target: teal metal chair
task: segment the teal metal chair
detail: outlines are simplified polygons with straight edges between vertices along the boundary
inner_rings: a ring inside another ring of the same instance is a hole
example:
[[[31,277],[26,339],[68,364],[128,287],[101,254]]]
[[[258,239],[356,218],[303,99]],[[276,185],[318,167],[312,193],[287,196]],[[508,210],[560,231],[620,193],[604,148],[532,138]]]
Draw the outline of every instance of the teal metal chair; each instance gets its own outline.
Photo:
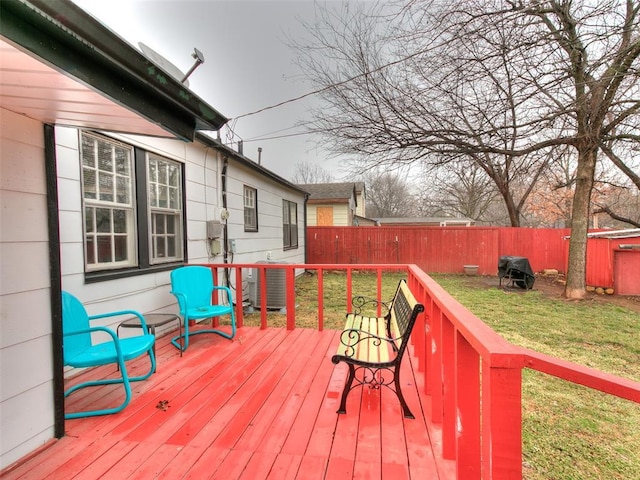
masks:
[[[184,323],[183,333],[172,339],[172,344],[183,352],[189,347],[189,336],[206,333],[215,333],[231,340],[235,336],[236,325],[231,292],[229,288],[224,286],[214,286],[211,269],[203,266],[184,266],[171,271],[171,293],[177,298],[180,315]],[[224,315],[230,315],[231,321],[231,333],[215,329],[203,329],[191,332],[189,330],[189,321],[218,317]],[[212,297],[222,290],[227,305],[212,304]]]
[[[84,368],[105,365],[115,363],[119,368],[119,378],[112,378],[85,382],[74,386],[65,391],[65,397],[82,388],[110,384],[123,384],[125,392],[125,401],[117,407],[76,412],[65,414],[65,418],[70,419],[111,414],[122,411],[128,404],[131,398],[131,391],[130,382],[144,380],[150,377],[155,370],[155,360],[153,349],[155,338],[149,332],[143,316],[132,309],[89,316],[81,302],[73,294],[62,291],[63,339],[64,365],[76,368]],[[143,334],[138,336],[120,339],[112,329],[101,326],[90,327],[90,321],[119,315],[134,315],[139,318]],[[145,354],[149,355],[151,366],[149,372],[142,376],[132,377],[128,376],[125,362]],[[92,333],[95,339],[97,333],[101,337],[110,336],[109,340],[93,344],[92,339]]]

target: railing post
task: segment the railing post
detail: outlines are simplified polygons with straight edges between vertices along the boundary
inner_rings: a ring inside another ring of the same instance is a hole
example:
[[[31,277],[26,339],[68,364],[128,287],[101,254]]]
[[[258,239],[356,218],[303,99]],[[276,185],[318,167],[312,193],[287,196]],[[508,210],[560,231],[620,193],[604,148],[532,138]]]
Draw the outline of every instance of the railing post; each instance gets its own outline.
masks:
[[[481,478],[481,461],[480,412],[480,364],[479,355],[461,333],[456,333],[456,349],[457,369],[456,374],[457,394],[456,403],[458,410],[458,422],[459,427],[456,458],[458,463],[457,476],[459,480],[472,480]]]
[[[452,323],[446,315],[442,315],[442,358],[443,380],[443,457],[447,459],[456,459],[456,453],[457,427],[456,382],[456,372],[455,341],[456,331]]]
[[[319,267],[317,271],[318,291],[318,325],[319,331],[323,331],[324,323],[324,295],[323,290],[324,292],[323,285],[324,287],[323,280],[323,269]]]
[[[432,328],[431,333],[432,337],[431,354],[432,361],[431,364],[431,375],[432,414],[432,421],[436,424],[442,423],[443,401],[442,345],[442,314],[440,308],[434,304],[431,325]]]
[[[522,439],[521,380],[522,374],[520,368],[504,368],[492,367],[485,358],[482,364],[482,462],[483,478],[495,480],[522,479]]]
[[[347,313],[352,313],[352,269],[348,267],[347,266],[346,293],[347,309]]]
[[[242,282],[243,284],[242,268],[236,266],[235,271],[236,295],[236,315],[235,313],[236,321],[236,326],[240,329],[243,325],[243,295]]]
[[[294,330],[296,325],[295,318],[295,268],[291,267],[286,267],[286,293],[287,291],[286,300],[286,310],[287,326],[287,330]]]
[[[261,329],[267,329],[267,316],[266,293],[266,267],[262,266],[258,266],[258,270],[260,290],[258,293],[261,311]]]

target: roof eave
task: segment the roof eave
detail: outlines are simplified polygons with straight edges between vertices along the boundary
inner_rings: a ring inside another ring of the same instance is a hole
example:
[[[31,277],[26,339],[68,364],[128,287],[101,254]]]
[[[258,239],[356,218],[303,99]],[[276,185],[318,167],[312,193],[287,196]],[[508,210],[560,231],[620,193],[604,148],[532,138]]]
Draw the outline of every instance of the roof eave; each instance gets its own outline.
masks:
[[[1,0],[0,5],[0,29],[4,37],[32,53],[56,69],[65,73],[104,95],[116,103],[134,111],[151,122],[159,125],[177,137],[192,141],[197,130],[219,130],[228,120],[184,85],[166,73],[137,50],[87,13],[68,0],[49,2],[41,0]]]

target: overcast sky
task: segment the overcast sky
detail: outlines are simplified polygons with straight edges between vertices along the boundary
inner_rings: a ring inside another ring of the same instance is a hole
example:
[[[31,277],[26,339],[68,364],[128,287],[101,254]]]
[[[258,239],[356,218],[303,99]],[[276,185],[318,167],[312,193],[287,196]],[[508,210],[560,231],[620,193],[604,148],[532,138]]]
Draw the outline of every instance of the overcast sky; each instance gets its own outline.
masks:
[[[235,121],[233,118],[291,99],[311,91],[292,59],[293,53],[285,42],[287,35],[295,38],[304,34],[298,18],[310,21],[314,18],[314,4],[310,0],[72,0],[137,48],[140,41],[155,50],[185,73],[194,63],[193,52],[195,47],[203,53],[205,61],[189,78],[190,88],[225,116],[232,118],[229,124],[244,142],[244,155],[257,161],[258,147],[262,147],[262,165],[289,180],[296,165],[299,161],[316,163],[331,172],[339,180],[338,160],[327,160],[327,155],[317,149],[309,134],[269,140],[251,141],[260,138],[289,135],[301,132],[300,128],[292,128],[298,123],[309,119],[307,112],[314,99],[311,97]],[[228,129],[222,128],[222,140],[228,142]]]

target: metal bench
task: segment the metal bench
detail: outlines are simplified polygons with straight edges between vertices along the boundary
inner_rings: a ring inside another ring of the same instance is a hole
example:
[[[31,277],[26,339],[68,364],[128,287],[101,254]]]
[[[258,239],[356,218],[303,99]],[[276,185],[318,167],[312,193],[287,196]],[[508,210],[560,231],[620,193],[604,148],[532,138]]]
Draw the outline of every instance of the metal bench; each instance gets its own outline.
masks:
[[[340,342],[336,354],[331,358],[334,365],[344,361],[349,366],[349,374],[344,387],[338,413],[346,413],[346,402],[349,392],[357,386],[366,385],[376,390],[383,386],[395,392],[399,400],[406,418],[415,418],[407,405],[402,393],[400,383],[400,365],[409,340],[412,329],[419,314],[424,311],[424,306],[416,301],[405,280],[401,280],[392,301],[388,304],[360,296],[353,299],[354,313],[346,314],[346,324],[340,336]],[[364,307],[374,307],[377,311],[380,304],[388,311],[384,317],[362,315]]]

